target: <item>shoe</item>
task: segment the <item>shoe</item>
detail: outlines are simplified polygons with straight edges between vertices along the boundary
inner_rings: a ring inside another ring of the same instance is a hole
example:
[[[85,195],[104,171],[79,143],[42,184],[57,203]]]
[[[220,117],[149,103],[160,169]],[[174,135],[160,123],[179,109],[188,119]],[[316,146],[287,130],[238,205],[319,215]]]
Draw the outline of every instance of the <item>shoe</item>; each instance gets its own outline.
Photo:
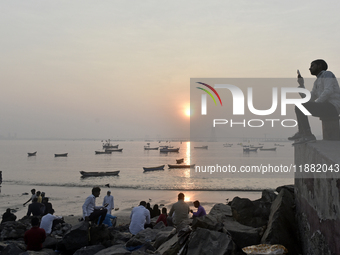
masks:
[[[315,136],[311,134],[312,135],[305,136],[301,138],[292,144],[293,146],[299,144],[312,143],[316,142],[316,138]]]
[[[288,140],[297,140],[302,138],[304,136],[299,132],[298,132],[293,135],[294,136],[288,137]]]

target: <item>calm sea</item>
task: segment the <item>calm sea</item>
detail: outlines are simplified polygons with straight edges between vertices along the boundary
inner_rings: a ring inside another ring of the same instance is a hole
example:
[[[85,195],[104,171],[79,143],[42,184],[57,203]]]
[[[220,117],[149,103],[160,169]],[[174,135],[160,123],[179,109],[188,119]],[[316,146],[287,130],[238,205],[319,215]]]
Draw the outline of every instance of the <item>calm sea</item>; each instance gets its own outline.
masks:
[[[263,151],[244,153],[242,147],[234,143],[232,147],[224,147],[222,142],[195,143],[183,142],[160,143],[151,141],[151,147],[163,145],[169,145],[180,148],[179,153],[162,153],[158,150],[144,150],[145,141],[121,141],[111,144],[119,144],[119,148],[123,148],[123,152],[115,152],[111,154],[95,155],[95,150],[102,150],[102,142],[98,140],[89,141],[77,140],[3,140],[0,144],[0,158],[3,184],[26,185],[37,186],[86,187],[101,186],[108,184],[112,187],[124,189],[163,190],[194,190],[209,191],[224,190],[229,191],[245,190],[254,191],[266,188],[275,188],[281,185],[294,183],[292,175],[283,177],[277,174],[269,174],[265,175],[259,174],[245,176],[238,178],[234,173],[225,173],[217,175],[206,173],[198,175],[192,174],[195,169],[168,169],[167,164],[176,164],[176,159],[184,158],[184,163],[203,166],[205,158],[211,162],[217,162],[221,159],[237,169],[246,165],[255,165],[290,166],[293,162],[293,150],[290,143],[281,143],[283,146],[278,146],[276,151]],[[105,177],[94,177],[82,178],[79,171],[114,171],[120,170],[119,176]],[[159,165],[166,165],[164,171],[143,172],[143,167],[150,167]],[[54,153],[68,153],[68,157],[54,157]],[[193,146],[208,145],[208,149],[193,149]],[[26,153],[37,151],[37,155],[29,158]],[[274,143],[264,143],[264,147],[274,147]]]

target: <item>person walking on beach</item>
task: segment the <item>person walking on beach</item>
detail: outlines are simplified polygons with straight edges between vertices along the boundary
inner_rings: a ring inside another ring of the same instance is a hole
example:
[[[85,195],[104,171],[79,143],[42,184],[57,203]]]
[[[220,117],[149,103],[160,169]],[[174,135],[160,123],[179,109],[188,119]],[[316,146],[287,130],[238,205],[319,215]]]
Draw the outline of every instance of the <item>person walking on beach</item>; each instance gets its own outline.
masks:
[[[193,217],[201,217],[206,215],[206,213],[205,209],[201,206],[199,201],[197,200],[193,202],[195,208],[198,208],[197,212],[193,212],[193,210],[190,210],[190,211],[193,215]]]
[[[112,195],[111,196],[111,191],[109,191],[111,190],[107,191],[107,195],[105,196],[103,200],[103,204],[101,205],[105,206],[105,204],[107,204],[106,209],[107,207],[107,213],[111,215],[112,211],[113,208],[114,210],[114,199]]]
[[[36,197],[36,193],[35,195],[36,191],[37,190],[33,189],[31,190],[31,194],[32,194],[30,199],[23,204],[24,207],[28,202],[32,201],[33,203],[33,199]]]
[[[99,222],[99,225],[101,225],[106,216],[107,210],[105,207],[100,206],[96,206],[95,203],[96,198],[99,197],[101,189],[98,187],[94,187],[92,190],[92,194],[86,198],[86,199],[82,207],[83,213],[83,218],[85,221],[89,221],[96,222],[99,217],[102,216]]]
[[[34,216],[38,216],[42,215],[44,207],[43,204],[37,202],[39,198],[35,197],[30,205],[29,205],[27,213],[27,216],[30,216],[32,214]]]
[[[179,193],[178,196],[178,202],[172,205],[169,215],[167,219],[168,225],[171,226],[180,224],[182,221],[188,219],[189,217],[188,215],[190,211],[189,205],[188,204],[184,202],[185,195],[183,193]]]
[[[42,244],[45,240],[46,238],[46,234],[45,230],[39,227],[39,220],[37,217],[33,217],[31,221],[32,228],[24,233],[24,240],[27,246],[27,248],[25,249],[29,250],[38,251],[42,249]]]
[[[145,229],[145,225],[149,225],[150,223],[150,212],[147,208],[146,210],[146,203],[145,201],[141,201],[138,207],[134,207],[132,211],[130,216],[130,220],[131,220],[129,228],[130,232],[134,235],[138,234],[139,232]]]
[[[312,62],[309,69],[311,74],[316,76],[317,78],[314,83],[311,93],[311,99],[307,102],[302,104],[312,115],[318,117],[322,117],[337,118],[340,113],[340,90],[339,85],[335,76],[331,71],[327,71],[328,67],[327,63],[321,59],[317,59]],[[287,139],[296,141],[292,145],[307,143],[310,142],[315,142],[316,140],[315,136],[312,134],[307,115],[306,115],[295,105],[295,110],[297,118],[298,126],[298,132],[292,136]],[[304,80],[298,71],[298,78],[299,88],[305,88],[304,84]],[[303,97],[305,96],[299,94]]]

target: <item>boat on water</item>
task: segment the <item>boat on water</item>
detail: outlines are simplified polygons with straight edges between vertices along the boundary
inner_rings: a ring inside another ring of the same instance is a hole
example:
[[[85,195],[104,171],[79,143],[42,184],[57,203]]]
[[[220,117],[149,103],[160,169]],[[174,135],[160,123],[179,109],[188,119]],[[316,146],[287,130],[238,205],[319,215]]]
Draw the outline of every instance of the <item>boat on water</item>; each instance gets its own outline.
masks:
[[[274,148],[260,148],[261,151],[276,151],[276,147],[272,147]]]
[[[243,150],[243,152],[257,152],[258,148],[244,147]]]
[[[208,149],[208,146],[197,146],[195,147],[193,148],[195,149]]]
[[[176,163],[179,164],[183,163],[184,162],[184,158],[180,158],[182,159],[176,159]]]
[[[37,152],[38,151],[36,151],[32,153],[28,153],[28,157],[32,156],[36,156]]]
[[[195,166],[195,164],[187,165],[181,164],[171,165],[173,164],[168,164],[168,167],[171,168],[194,168]]]
[[[250,148],[258,148],[259,149],[264,147],[262,145],[258,146],[252,146],[254,145],[250,146]]]
[[[165,146],[162,148],[160,148],[160,152],[179,152],[179,148],[172,148]]]
[[[146,147],[145,145],[144,150],[158,150],[159,147]]]
[[[95,151],[95,154],[112,154],[112,151]]]
[[[161,166],[151,167],[143,167],[144,171],[145,172],[149,171],[164,170],[165,165],[159,165]]]
[[[116,176],[118,175],[120,171],[119,170],[117,171],[101,172],[90,172],[80,171],[80,174],[84,177],[88,177],[105,176]]]
[[[61,154],[54,154],[56,158],[57,157],[67,157],[68,155],[68,153],[63,153]]]
[[[106,147],[105,152],[122,152],[123,148],[119,149],[113,148],[107,148]]]
[[[112,145],[110,141],[110,139],[109,139],[104,143],[103,144],[103,149],[110,148],[118,148],[119,145],[118,144],[116,145]]]
[[[275,142],[274,146],[281,146],[281,147],[285,145],[280,144],[276,144]]]
[[[222,145],[225,147],[232,147],[233,144],[229,144],[227,143]]]

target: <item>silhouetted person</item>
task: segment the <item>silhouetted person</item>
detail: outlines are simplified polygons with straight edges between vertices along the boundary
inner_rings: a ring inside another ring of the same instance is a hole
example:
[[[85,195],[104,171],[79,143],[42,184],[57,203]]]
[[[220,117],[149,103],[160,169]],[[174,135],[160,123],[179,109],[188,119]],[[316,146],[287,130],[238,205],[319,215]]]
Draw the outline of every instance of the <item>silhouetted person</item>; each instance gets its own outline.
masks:
[[[193,202],[195,208],[198,208],[197,212],[193,212],[193,210],[190,210],[190,211],[193,215],[193,217],[201,217],[206,215],[206,213],[205,209],[201,206],[199,201],[197,200]]]
[[[313,60],[309,69],[311,74],[316,76],[317,78],[314,83],[311,93],[311,99],[307,102],[302,104],[307,110],[311,115],[318,117],[337,118],[340,113],[340,90],[338,82],[335,76],[331,71],[327,71],[328,67],[327,63],[323,59]],[[295,110],[297,118],[298,126],[298,132],[294,135],[288,138],[290,140],[296,140],[293,145],[316,141],[316,137],[312,134],[307,115],[306,115],[295,105]],[[304,88],[304,80],[299,73],[298,76],[298,82],[300,88]],[[303,98],[306,95],[300,94]]]
[[[44,206],[44,211],[43,215],[47,215],[45,214],[51,213],[52,215],[52,210],[54,213],[54,210],[51,203],[50,204],[49,199],[48,197],[44,197],[42,203]]]
[[[24,233],[24,240],[27,246],[27,250],[29,250],[38,251],[42,249],[42,243],[45,241],[46,237],[45,229],[39,228],[39,220],[37,217],[33,217],[31,221],[32,228]]]
[[[34,216],[38,216],[42,215],[42,211],[44,206],[43,205],[43,204],[37,202],[39,198],[35,197],[30,205],[29,205],[27,213],[27,216],[30,216],[32,214]]]
[[[25,206],[28,202],[33,201],[33,200],[36,196],[36,193],[35,195],[36,191],[37,190],[33,189],[31,190],[31,194],[32,194],[30,199],[27,200],[29,201],[26,201],[23,205]]]
[[[158,204],[155,204],[153,207],[151,214],[151,218],[153,218],[159,216],[161,213],[160,209],[158,208]]]
[[[156,222],[156,224],[161,221],[163,222],[166,227],[167,225],[167,208],[163,207],[162,209],[162,213],[158,218]]]
[[[147,203],[146,205],[146,209],[149,210],[150,214],[151,217],[152,209],[150,203]]]
[[[12,213],[11,214],[11,210],[9,207],[4,214],[2,216],[2,221],[1,223],[9,221],[15,221],[17,217]]]
[[[185,195],[183,193],[179,193],[178,196],[178,202],[172,205],[169,215],[167,219],[168,223],[169,226],[176,225],[180,224],[183,220],[185,220],[189,218],[188,216],[190,209],[187,203],[184,202]]]
[[[101,189],[98,187],[94,187],[92,190],[92,195],[88,196],[85,201],[82,207],[84,220],[87,221],[97,222],[98,218],[101,216],[99,223],[100,226],[104,220],[107,213],[107,209],[104,207],[100,206],[96,206],[95,203],[96,198],[99,197]]]

